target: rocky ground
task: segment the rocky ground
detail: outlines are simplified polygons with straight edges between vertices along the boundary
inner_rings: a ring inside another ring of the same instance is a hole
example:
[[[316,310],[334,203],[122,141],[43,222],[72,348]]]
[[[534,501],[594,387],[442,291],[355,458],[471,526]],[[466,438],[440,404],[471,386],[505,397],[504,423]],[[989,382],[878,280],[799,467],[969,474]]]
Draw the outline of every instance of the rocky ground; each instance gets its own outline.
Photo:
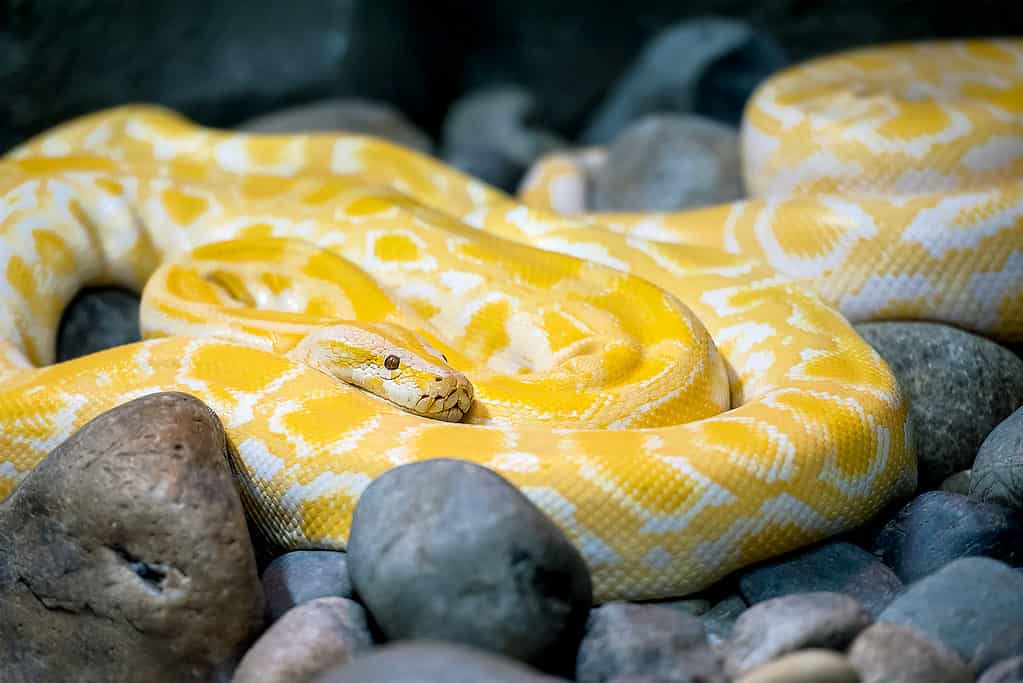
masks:
[[[593,607],[587,567],[562,533],[519,492],[489,470],[449,460],[400,466],[375,480],[357,506],[348,552],[298,551],[277,556],[251,536],[225,460],[223,427],[203,403],[180,393],[139,398],[96,419],[55,450],[0,508],[0,681],[204,681],[442,683],[577,681],[581,683],[776,682],[1011,683],[1023,679],[1023,361],[1014,351],[958,329],[930,323],[887,322],[858,325],[859,331],[891,365],[910,398],[920,467],[920,490],[856,532],[743,571],[696,596],[649,603],[616,602]],[[366,100],[334,100],[263,116],[242,126],[254,130],[364,130],[431,152],[502,187],[513,189],[539,154],[583,142],[609,144],[607,155],[588,178],[585,207],[606,210],[685,208],[741,196],[734,127],[693,114],[695,83],[707,76],[698,58],[689,57],[689,69],[662,69],[697,33],[718,57],[751,48],[772,55],[770,43],[741,24],[680,26],[659,36],[594,111],[589,124],[573,141],[535,122],[536,95],[521,87],[490,88],[470,93],[453,106],[436,142],[388,105]],[[61,329],[60,356],[64,359],[137,338],[137,299],[121,291],[86,293],[70,308]]]

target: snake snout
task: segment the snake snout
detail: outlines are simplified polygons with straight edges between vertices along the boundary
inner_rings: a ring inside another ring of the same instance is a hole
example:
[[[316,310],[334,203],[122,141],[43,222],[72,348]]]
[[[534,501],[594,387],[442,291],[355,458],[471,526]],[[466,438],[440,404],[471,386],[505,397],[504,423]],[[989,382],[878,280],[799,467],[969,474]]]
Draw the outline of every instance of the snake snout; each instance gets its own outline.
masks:
[[[416,411],[425,416],[446,421],[457,422],[461,421],[472,405],[474,394],[473,386],[465,376],[460,373],[454,372],[448,375],[435,375],[431,384],[427,389],[428,393],[422,394],[416,404]]]

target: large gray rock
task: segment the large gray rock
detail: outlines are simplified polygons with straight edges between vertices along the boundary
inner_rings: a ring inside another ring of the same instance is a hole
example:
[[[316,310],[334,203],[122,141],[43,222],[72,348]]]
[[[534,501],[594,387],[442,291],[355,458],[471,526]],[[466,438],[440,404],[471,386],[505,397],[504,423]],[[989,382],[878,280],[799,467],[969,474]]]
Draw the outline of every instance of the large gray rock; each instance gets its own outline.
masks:
[[[992,634],[977,649],[970,664],[975,672],[982,672],[1002,661],[1023,652],[1023,623],[1015,623]]]
[[[315,679],[317,683],[548,683],[566,682],[562,679],[545,675],[517,661],[458,644],[420,640],[390,644],[376,649]]]
[[[915,627],[929,638],[943,643],[956,652],[964,661],[971,662],[981,648],[999,633],[1023,623],[1023,574],[998,561],[980,557],[968,557],[951,562],[938,571],[914,583],[877,618],[879,622],[901,624]]]
[[[972,671],[957,654],[941,644],[930,640],[922,633],[911,627],[885,623],[876,623],[865,630],[856,638],[849,650],[848,659],[858,672],[861,683],[972,683],[974,678]]]
[[[346,555],[342,552],[301,550],[286,553],[273,559],[264,570],[261,578],[265,595],[268,621],[274,622],[285,612],[295,606],[320,597],[338,597],[351,598],[353,593],[347,567]]]
[[[842,649],[872,622],[870,615],[860,603],[847,595],[825,592],[786,595],[753,605],[740,616],[734,626],[731,637],[723,647],[725,669],[729,676],[736,678],[748,673],[773,659],[797,650],[816,647]]]
[[[759,565],[740,574],[739,587],[745,600],[751,604],[793,593],[825,591],[845,594],[857,599],[875,618],[903,588],[902,582],[895,573],[870,553],[855,545],[844,541],[823,544]]]
[[[90,421],[42,461],[0,507],[0,677],[7,681],[107,681],[160,682],[205,681],[217,670],[227,668],[262,627],[263,599],[242,507],[225,456],[225,437],[217,417],[201,401],[181,393],[166,393],[137,398]]]
[[[577,683],[607,683],[622,676],[641,675],[682,683],[724,683],[725,678],[720,662],[708,643],[701,620],[678,610],[656,605],[644,605],[622,602],[604,604],[590,613],[586,634],[580,645],[577,657],[576,676]]]
[[[901,509],[881,530],[875,538],[875,552],[906,583],[912,582],[936,571],[955,559],[968,556],[982,556],[995,558],[1014,565],[1023,564],[1023,513],[1000,505],[977,502],[963,495],[939,491],[930,491],[916,497]]]
[[[921,322],[881,322],[857,324],[856,329],[881,355],[892,368],[909,399],[919,465],[919,481],[922,489],[936,488],[952,473],[970,468],[979,448],[992,429],[1023,404],[1023,361],[1009,350],[989,340],[946,325]]]
[[[560,529],[522,493],[492,470],[460,460],[436,459],[399,466],[378,477],[363,491],[354,513],[348,547],[348,568],[356,592],[389,639],[436,639],[458,642],[514,657],[527,662],[545,662],[574,649],[582,632],[593,598],[586,562]]]
[[[976,500],[1000,504],[1023,511],[1023,408],[1020,408],[995,428],[983,442],[977,454],[971,473],[969,495]]]
[[[661,114],[647,116],[635,122],[622,132],[607,149],[607,157],[590,180],[589,207],[592,211],[672,211],[731,201],[743,197],[737,130],[702,117]]]
[[[232,683],[308,683],[368,650],[372,644],[372,637],[364,609],[354,601],[336,597],[323,597],[307,602],[289,611],[271,626],[245,654],[234,674]]]

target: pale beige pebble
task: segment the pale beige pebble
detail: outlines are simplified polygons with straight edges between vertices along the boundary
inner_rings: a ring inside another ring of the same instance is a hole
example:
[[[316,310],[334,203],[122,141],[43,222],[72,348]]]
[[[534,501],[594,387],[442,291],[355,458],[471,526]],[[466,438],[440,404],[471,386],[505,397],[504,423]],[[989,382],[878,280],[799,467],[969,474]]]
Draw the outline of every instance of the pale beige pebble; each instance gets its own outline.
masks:
[[[759,667],[739,678],[734,683],[861,683],[856,671],[844,656],[832,651],[820,649],[809,649],[795,652],[781,657]]]
[[[852,644],[848,653],[849,660],[859,673],[863,683],[972,683],[974,679],[973,673],[957,654],[942,644],[928,639],[926,635],[912,627],[886,623],[875,623],[862,632]]]

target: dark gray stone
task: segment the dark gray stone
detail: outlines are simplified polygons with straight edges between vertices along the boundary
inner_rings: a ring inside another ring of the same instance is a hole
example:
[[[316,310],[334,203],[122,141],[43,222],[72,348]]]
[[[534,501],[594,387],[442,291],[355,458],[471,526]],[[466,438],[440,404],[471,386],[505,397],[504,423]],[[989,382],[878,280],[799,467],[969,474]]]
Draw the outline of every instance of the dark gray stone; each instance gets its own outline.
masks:
[[[228,668],[263,626],[263,599],[242,505],[225,457],[225,435],[215,414],[195,397],[179,393],[157,393],[125,403],[89,421],[44,459],[0,506],[0,679],[7,681],[129,681],[144,683],[207,681],[217,671]]]
[[[978,451],[973,467],[969,493],[970,497],[982,501],[1001,504],[1019,510],[1023,510],[1023,408],[1020,408],[996,427],[986,438]]]
[[[876,623],[867,628],[856,638],[848,652],[849,661],[858,672],[861,683],[972,683],[974,679],[973,672],[957,654],[939,642],[930,641],[924,634],[909,626],[884,623]]]
[[[557,134],[538,125],[539,114],[534,96],[529,92],[516,86],[504,86],[475,91],[464,96],[453,105],[445,122],[443,140],[443,158],[450,164],[497,187],[513,192],[526,171],[540,156],[565,144]]]
[[[934,573],[909,586],[877,619],[881,622],[914,626],[933,640],[938,640],[957,652],[964,661],[971,662],[981,648],[993,637],[1007,629],[1023,624],[1023,574],[996,560],[980,557],[968,557],[953,561]]]
[[[295,606],[317,598],[332,596],[348,598],[352,597],[352,587],[348,572],[345,553],[332,551],[311,551],[301,550],[286,553],[273,559],[263,571],[262,580],[266,601],[267,618],[271,622],[275,621],[285,612]]]
[[[978,502],[962,495],[940,491],[930,491],[916,497],[901,509],[876,535],[874,552],[907,584],[936,571],[953,560],[968,556],[987,556],[1004,561],[1014,566],[1023,563],[1023,514],[1004,506]]]
[[[116,346],[137,342],[141,339],[139,324],[139,296],[126,290],[111,288],[98,288],[84,291],[71,301],[64,312],[58,332],[56,361],[61,362]]]
[[[1010,659],[1005,660],[987,670],[977,681],[977,683],[1023,683],[1023,656],[1017,656]]]
[[[590,614],[586,634],[580,645],[577,657],[576,676],[577,683],[605,683],[624,675],[643,675],[683,683],[725,683],[720,661],[710,648],[700,619],[677,610],[655,605],[642,605],[624,602],[612,602],[595,609]]]
[[[971,478],[972,474],[971,470],[964,470],[951,475],[942,482],[940,489],[947,492],[964,495],[968,495],[971,484]]]
[[[399,466],[376,478],[362,494],[354,513],[348,547],[348,568],[356,592],[389,639],[437,639],[458,642],[508,655],[527,662],[545,662],[575,649],[592,602],[592,586],[585,561],[563,532],[516,488],[490,469],[463,461],[436,459]]]
[[[704,80],[715,67],[732,67],[735,71],[730,75],[720,72],[714,74],[720,83],[741,84],[731,96],[741,95],[740,101],[711,107],[719,117],[736,125],[743,104],[758,83],[786,63],[784,53],[772,37],[758,32],[746,22],[721,18],[708,18],[679,23],[664,29],[651,40],[634,63],[597,108],[580,138],[586,144],[608,143],[632,122],[647,114],[659,112],[688,113],[696,110]]]
[[[880,322],[857,324],[856,329],[882,356],[892,368],[909,401],[919,463],[919,481],[922,489],[936,488],[952,473],[970,468],[980,446],[992,429],[1023,404],[1023,361],[1009,350],[989,340],[949,326],[922,322]]]
[[[971,662],[972,669],[977,672],[985,671],[1001,661],[1023,653],[1023,623],[1015,623],[992,635],[979,646]]]
[[[842,649],[872,622],[870,615],[860,603],[847,595],[825,592],[814,592],[788,595],[759,603],[748,608],[736,621],[730,638],[723,648],[726,673],[733,678],[737,678],[778,657],[797,650],[815,647]]]
[[[455,643],[418,640],[391,644],[378,648],[315,679],[316,683],[556,683],[565,679],[547,676],[517,661]]]
[[[895,573],[870,553],[851,543],[836,542],[823,544],[755,567],[739,575],[739,587],[747,603],[751,604],[793,593],[825,591],[845,594],[857,599],[874,618],[887,606],[902,589],[903,584]]]
[[[737,132],[728,126],[696,116],[666,115],[649,115],[637,121],[622,132],[608,148],[606,160],[594,174],[590,182],[589,209],[597,211],[672,211],[731,201],[743,196]]]
[[[748,607],[741,595],[736,594],[723,599],[701,616],[709,641],[715,646],[730,637],[735,623],[739,617]]]
[[[344,598],[324,597],[307,602],[291,610],[266,630],[241,659],[230,683],[310,683],[325,673],[369,650],[373,641],[364,609],[356,602]]]
[[[375,136],[424,153],[429,153],[433,147],[430,138],[407,119],[402,112],[386,103],[356,98],[339,98],[313,102],[266,113],[235,126],[240,130],[256,133],[290,133],[347,132]]]

